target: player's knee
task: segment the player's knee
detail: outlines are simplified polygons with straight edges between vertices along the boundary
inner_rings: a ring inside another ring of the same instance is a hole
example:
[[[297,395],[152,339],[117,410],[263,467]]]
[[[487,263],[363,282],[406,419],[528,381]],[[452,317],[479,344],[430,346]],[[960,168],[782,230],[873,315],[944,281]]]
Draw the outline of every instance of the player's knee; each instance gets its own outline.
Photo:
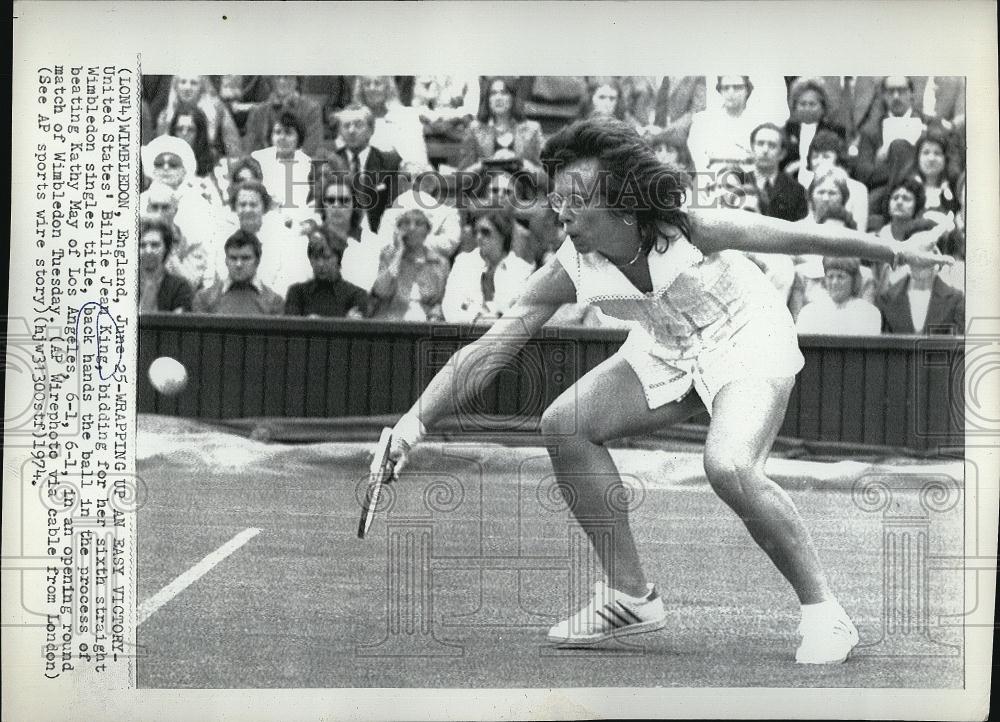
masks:
[[[573,415],[567,405],[556,402],[547,407],[541,417],[540,427],[543,435],[552,439],[562,438],[573,434],[575,430]]]
[[[759,485],[762,476],[753,460],[743,454],[726,451],[717,451],[705,454],[704,465],[706,475],[712,488],[724,499],[744,499],[751,495]]]
[[[573,404],[562,404],[557,401],[551,405],[543,412],[540,424],[541,433],[551,442],[575,439],[584,439],[590,441],[595,441],[595,435],[585,417],[578,413],[577,407]]]

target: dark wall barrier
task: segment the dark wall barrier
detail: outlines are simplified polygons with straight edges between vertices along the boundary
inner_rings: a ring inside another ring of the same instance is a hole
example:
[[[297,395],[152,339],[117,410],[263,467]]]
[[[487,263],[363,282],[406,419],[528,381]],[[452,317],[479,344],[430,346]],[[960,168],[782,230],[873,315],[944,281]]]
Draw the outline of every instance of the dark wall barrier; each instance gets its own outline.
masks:
[[[478,336],[483,330],[456,326],[321,319],[245,318],[160,314],[140,317],[138,411],[211,419],[259,417],[343,417],[401,413],[410,407],[431,377],[459,346]],[[962,338],[902,336],[858,337],[802,336],[799,341],[806,360],[791,398],[781,435],[803,439],[925,451],[943,445],[962,445],[964,351]],[[625,336],[621,331],[578,328],[551,328],[524,348],[490,386],[480,391],[460,423],[469,431],[496,426],[498,420],[514,430],[534,432],[541,411],[580,376],[614,353]],[[173,398],[162,397],[152,387],[146,374],[151,361],[160,356],[172,356],[185,365],[189,375],[188,388]]]

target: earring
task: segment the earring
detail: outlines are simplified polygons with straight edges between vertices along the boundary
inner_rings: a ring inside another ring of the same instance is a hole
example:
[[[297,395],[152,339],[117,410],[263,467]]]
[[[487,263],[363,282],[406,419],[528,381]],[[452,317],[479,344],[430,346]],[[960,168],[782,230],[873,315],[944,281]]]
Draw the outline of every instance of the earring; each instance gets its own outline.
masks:
[[[629,220],[631,219],[624,218],[623,221],[627,226],[631,226],[633,225],[633,221]]]

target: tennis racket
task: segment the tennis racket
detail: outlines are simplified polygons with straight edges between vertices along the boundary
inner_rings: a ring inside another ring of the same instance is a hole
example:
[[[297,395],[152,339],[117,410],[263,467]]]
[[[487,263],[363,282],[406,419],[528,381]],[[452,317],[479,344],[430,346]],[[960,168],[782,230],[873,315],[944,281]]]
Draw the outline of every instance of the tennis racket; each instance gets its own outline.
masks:
[[[364,540],[372,524],[383,484],[390,481],[394,465],[389,456],[392,434],[392,430],[387,427],[383,429],[370,466],[368,486],[362,506],[362,511],[358,529],[358,537]]]

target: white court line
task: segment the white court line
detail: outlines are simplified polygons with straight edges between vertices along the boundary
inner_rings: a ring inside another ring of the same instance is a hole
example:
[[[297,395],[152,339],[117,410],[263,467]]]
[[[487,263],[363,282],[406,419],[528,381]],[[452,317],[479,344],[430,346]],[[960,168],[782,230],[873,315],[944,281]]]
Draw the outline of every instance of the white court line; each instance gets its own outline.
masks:
[[[222,546],[208,555],[161,590],[140,604],[137,609],[137,627],[145,621],[160,608],[200,578],[259,533],[261,529],[249,528],[238,534]]]

